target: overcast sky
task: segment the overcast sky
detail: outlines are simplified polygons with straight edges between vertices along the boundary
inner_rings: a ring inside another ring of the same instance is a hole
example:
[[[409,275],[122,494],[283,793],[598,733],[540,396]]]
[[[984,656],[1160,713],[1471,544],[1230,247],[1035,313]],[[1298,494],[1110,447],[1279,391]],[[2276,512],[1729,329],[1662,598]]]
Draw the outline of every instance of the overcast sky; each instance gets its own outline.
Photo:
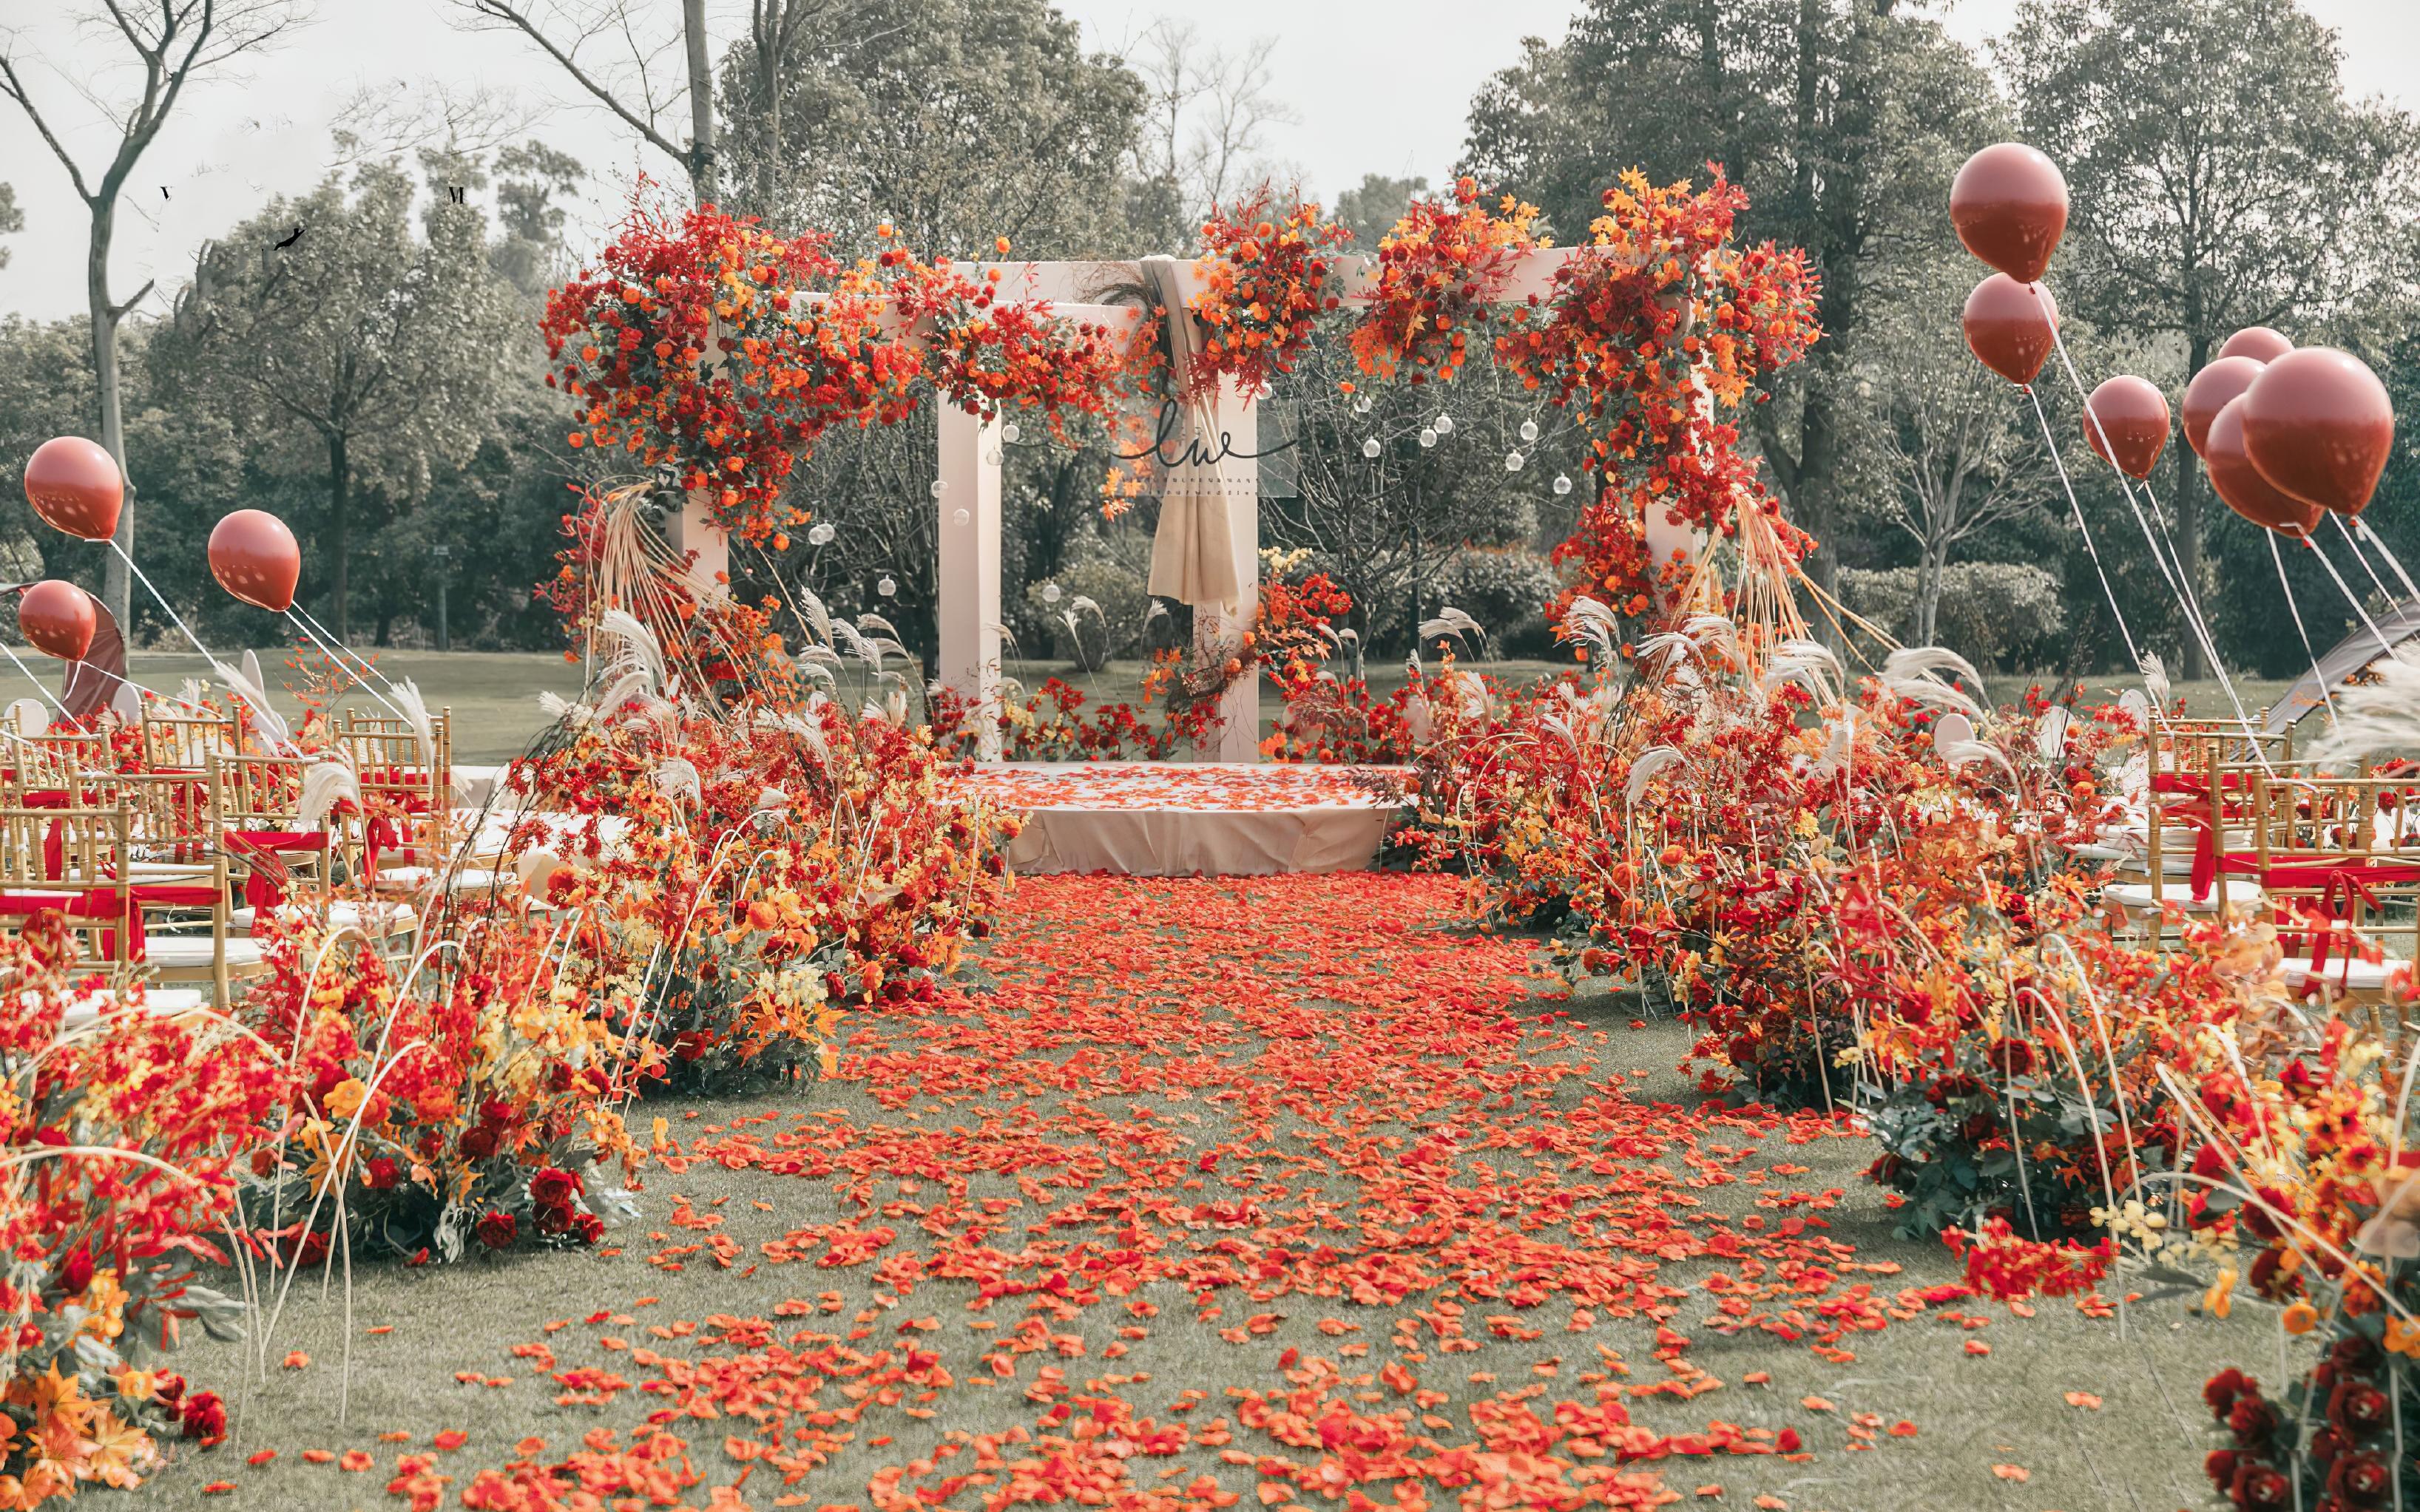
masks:
[[[240,222],[271,193],[307,191],[328,164],[328,121],[361,85],[435,79],[513,88],[531,101],[559,104],[534,133],[584,162],[595,182],[581,234],[591,238],[610,221],[635,169],[674,177],[675,165],[636,147],[615,120],[580,103],[562,75],[512,37],[461,30],[453,0],[318,0],[317,23],[247,66],[244,78],[188,94],[138,168],[122,205],[112,290],[121,300],[151,277],[170,291],[186,276],[195,245]],[[1238,40],[1275,36],[1273,91],[1298,117],[1273,133],[1274,156],[1301,170],[1309,188],[1329,197],[1369,172],[1442,176],[1457,155],[1467,101],[1486,75],[1515,59],[1523,35],[1559,36],[1575,0],[1233,0],[1189,8],[1163,0],[1057,0],[1099,47],[1119,47],[1163,14],[1218,15],[1221,32]],[[83,310],[86,220],[63,171],[11,102],[0,100],[0,174],[13,183],[28,229],[7,239],[14,256],[0,275],[0,309],[48,318]],[[2420,5],[2408,0],[2304,0],[2307,8],[2342,35],[2349,85],[2420,109]],[[18,55],[45,59],[82,78],[81,60],[119,54],[59,21],[18,22],[26,13],[85,9],[73,0],[0,0],[0,25],[18,26]],[[115,136],[58,70],[35,65],[28,84],[67,126],[68,142],[94,174]],[[1955,33],[1978,43],[2007,24],[2018,0],[1934,1]],[[745,5],[708,0],[721,36],[737,32]],[[132,81],[104,75],[94,87],[122,93]],[[676,15],[676,0],[652,0]]]

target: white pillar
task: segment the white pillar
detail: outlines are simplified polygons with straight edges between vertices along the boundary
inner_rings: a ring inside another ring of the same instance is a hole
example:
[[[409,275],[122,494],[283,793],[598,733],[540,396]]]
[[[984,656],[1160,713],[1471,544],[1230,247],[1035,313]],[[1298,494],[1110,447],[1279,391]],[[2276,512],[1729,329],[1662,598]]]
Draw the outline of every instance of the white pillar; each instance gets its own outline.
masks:
[[[979,760],[997,761],[1001,756],[997,721],[1001,671],[1001,440],[999,421],[985,423],[954,404],[939,403],[939,568],[936,580],[939,641],[937,679],[965,699],[976,713]]]
[[[1227,510],[1240,594],[1232,617],[1214,605],[1195,606],[1195,645],[1204,651],[1239,649],[1243,635],[1252,628],[1257,607],[1259,564],[1258,517],[1257,405],[1244,405],[1231,381],[1221,381],[1215,407],[1216,429],[1201,442],[1215,452],[1223,434],[1233,452],[1218,469],[1232,487]],[[1262,674],[1254,668],[1228,688],[1219,701],[1218,722],[1208,739],[1197,746],[1196,758],[1206,761],[1257,763],[1262,727]]]
[[[692,553],[690,571],[693,587],[702,599],[729,590],[729,543],[727,533],[710,522],[703,490],[689,491],[680,512],[668,522],[667,540],[675,550]]]

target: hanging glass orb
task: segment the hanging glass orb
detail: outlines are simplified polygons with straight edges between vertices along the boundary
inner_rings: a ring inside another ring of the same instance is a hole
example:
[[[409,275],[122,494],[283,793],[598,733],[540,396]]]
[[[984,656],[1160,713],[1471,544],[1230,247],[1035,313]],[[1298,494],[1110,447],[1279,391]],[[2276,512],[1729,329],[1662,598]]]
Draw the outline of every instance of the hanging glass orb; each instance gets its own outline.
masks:
[[[1365,440],[1362,445],[1362,455],[1367,458],[1375,459],[1381,455],[1382,447],[1380,442],[1375,437]]]
[[[1450,414],[1440,413],[1435,421],[1434,427],[1438,436],[1450,436],[1453,433],[1454,424]]]
[[[952,517],[954,524],[961,527],[967,526],[971,520],[971,516],[970,511],[963,507],[954,511]]]
[[[878,580],[876,586],[877,594],[882,597],[889,598],[895,595],[897,586],[893,579],[887,575]]]
[[[1507,452],[1504,460],[1505,471],[1509,472],[1518,472],[1524,465],[1524,456],[1518,450]]]
[[[988,466],[996,467],[1000,466],[1003,458],[1003,450],[996,445],[986,449],[984,455],[984,461]]]
[[[937,479],[930,486],[930,494],[937,500],[940,498],[946,490],[948,486],[946,480]]]
[[[835,527],[828,522],[821,522],[813,526],[808,533],[808,540],[814,547],[822,547],[830,544],[834,538],[836,533]]]
[[[1052,582],[1045,585],[1041,595],[1046,603],[1056,605],[1063,595],[1063,591],[1058,584]]]
[[[1568,475],[1559,474],[1555,479],[1552,486],[1555,494],[1561,496],[1570,494],[1574,486]]]
[[[1422,429],[1419,436],[1419,444],[1424,448],[1432,448],[1436,444],[1438,438],[1438,433],[1434,427]]]
[[[1525,420],[1519,427],[1519,437],[1525,442],[1535,442],[1540,433],[1537,424],[1532,420]]]
[[[1021,428],[1016,421],[1011,420],[1003,424],[1001,430],[1001,440],[1009,444],[1016,444],[1021,440]]]
[[[1373,407],[1373,399],[1367,394],[1357,396],[1352,407],[1356,414],[1366,414],[1370,412]]]

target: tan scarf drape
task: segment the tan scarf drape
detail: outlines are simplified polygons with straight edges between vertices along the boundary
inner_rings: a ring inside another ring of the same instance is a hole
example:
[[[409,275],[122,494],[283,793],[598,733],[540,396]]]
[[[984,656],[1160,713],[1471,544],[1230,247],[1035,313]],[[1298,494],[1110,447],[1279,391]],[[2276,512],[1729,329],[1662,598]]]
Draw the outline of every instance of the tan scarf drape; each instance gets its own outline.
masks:
[[[1242,594],[1230,513],[1232,500],[1241,497],[1249,507],[1256,507],[1254,479],[1228,457],[1205,464],[1191,459],[1195,441],[1203,456],[1221,451],[1216,407],[1208,394],[1182,406],[1176,432],[1160,440],[1160,455],[1188,458],[1172,465],[1158,463],[1161,509],[1154,540],[1147,591],[1189,605],[1233,609]],[[1185,304],[1178,278],[1180,259],[1162,256],[1142,259],[1143,277],[1168,314],[1168,335],[1172,372],[1180,388],[1200,348],[1200,338]]]

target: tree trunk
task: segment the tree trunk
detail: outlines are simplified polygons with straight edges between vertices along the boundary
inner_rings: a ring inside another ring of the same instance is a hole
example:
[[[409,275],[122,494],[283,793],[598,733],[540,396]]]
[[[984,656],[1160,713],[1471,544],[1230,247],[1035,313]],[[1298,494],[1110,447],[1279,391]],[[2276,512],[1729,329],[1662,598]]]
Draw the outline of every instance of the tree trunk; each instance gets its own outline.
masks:
[[[708,54],[704,0],[683,0],[689,89],[692,117],[691,173],[694,195],[701,205],[716,201],[719,191],[715,154],[712,100],[713,77]]]
[[[116,460],[123,477],[127,473],[122,416],[122,402],[116,336],[117,317],[108,291],[108,264],[114,231],[114,202],[103,202],[93,208],[88,243],[87,289],[96,381],[101,445]],[[131,579],[126,561],[114,553],[105,567],[102,600],[117,623],[129,646],[140,643],[131,615]],[[134,488],[130,477],[116,532],[117,547],[131,558],[134,542]]]
[[[333,618],[336,640],[344,642],[349,640],[349,471],[347,435],[337,430],[329,436],[329,455],[332,516],[331,536],[334,585]]]
[[[2180,579],[2197,599],[2201,590],[2201,507],[2199,461],[2189,446],[2174,447],[2178,461],[2178,485],[2174,491],[2176,528],[2174,544]],[[2181,659],[2183,678],[2195,681],[2210,675],[2198,640],[2189,630],[2183,638]],[[2209,337],[2196,332],[2190,338],[2188,382],[2207,363],[2210,349]]]
[[[1946,568],[1947,546],[1928,542],[1919,562],[1913,644],[1931,647],[1938,642],[1938,608]]]

